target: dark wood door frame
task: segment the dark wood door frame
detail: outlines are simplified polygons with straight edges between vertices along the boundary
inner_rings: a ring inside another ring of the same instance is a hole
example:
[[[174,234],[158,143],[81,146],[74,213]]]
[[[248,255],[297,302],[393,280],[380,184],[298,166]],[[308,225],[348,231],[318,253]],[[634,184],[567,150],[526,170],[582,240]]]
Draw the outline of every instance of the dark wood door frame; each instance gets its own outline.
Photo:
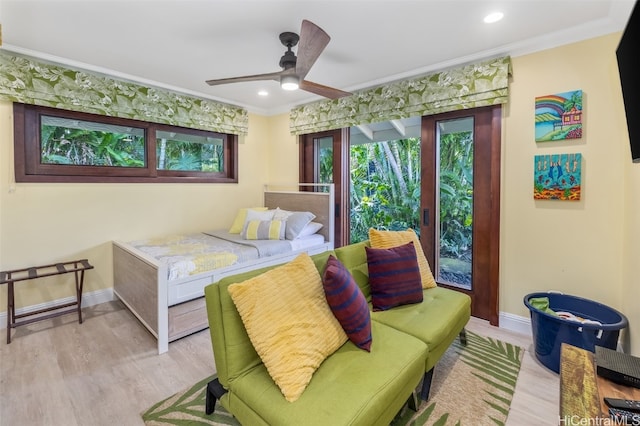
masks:
[[[430,265],[436,265],[435,260],[436,228],[439,219],[435,217],[436,207],[436,157],[435,153],[436,135],[436,125],[438,121],[474,116],[474,205],[473,222],[474,226],[473,245],[472,290],[466,290],[440,283],[439,285],[469,294],[472,298],[472,315],[488,320],[493,325],[499,325],[499,257],[500,203],[501,121],[501,106],[498,105],[423,117],[421,138],[422,152],[422,173],[421,178],[424,185],[421,203],[423,214],[421,229],[421,238],[424,252]]]
[[[335,130],[299,136],[299,175],[300,183],[319,182],[316,166],[318,157],[318,145],[316,141],[323,138],[332,138],[333,144],[333,177],[335,200],[335,233],[334,244],[336,248],[350,243],[350,184],[349,161],[350,157],[349,150],[349,128]]]

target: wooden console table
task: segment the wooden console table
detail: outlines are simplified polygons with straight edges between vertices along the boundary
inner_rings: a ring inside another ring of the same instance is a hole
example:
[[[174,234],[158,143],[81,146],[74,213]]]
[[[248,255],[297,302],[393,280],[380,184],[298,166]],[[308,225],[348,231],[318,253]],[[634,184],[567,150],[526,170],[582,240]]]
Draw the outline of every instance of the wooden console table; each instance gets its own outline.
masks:
[[[608,408],[604,401],[605,397],[623,399],[640,400],[640,389],[618,384],[597,375],[594,354],[589,351],[564,343],[561,346],[560,375],[560,425],[579,424],[603,424],[601,419],[609,418]],[[588,423],[578,423],[578,418],[584,422],[591,421]]]
[[[11,344],[11,329],[23,325],[77,311],[80,325],[82,322],[81,301],[85,270],[94,269],[87,259],[83,259],[73,261],[0,272],[0,284],[8,284],[7,305],[7,344]],[[68,273],[74,273],[75,277],[76,297],[76,301],[68,303],[60,304],[32,312],[16,315],[15,310],[15,300],[14,284],[21,281],[31,280],[50,276],[66,274]],[[58,311],[50,314],[17,322],[15,321],[19,319],[52,311]],[[76,308],[62,311],[57,310],[76,305]]]

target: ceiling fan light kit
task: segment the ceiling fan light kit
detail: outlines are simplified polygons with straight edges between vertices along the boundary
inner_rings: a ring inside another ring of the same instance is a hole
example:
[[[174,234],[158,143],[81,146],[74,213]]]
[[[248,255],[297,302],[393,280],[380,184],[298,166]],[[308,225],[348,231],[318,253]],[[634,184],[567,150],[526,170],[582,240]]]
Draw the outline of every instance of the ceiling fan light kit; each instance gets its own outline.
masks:
[[[292,74],[293,75],[284,75],[282,76],[280,81],[281,87],[283,90],[292,91],[297,90],[299,87],[299,80],[297,76]]]
[[[207,80],[206,83],[211,86],[238,82],[272,80],[280,82],[281,88],[290,91],[299,89],[331,99],[336,99],[351,95],[351,93],[305,80],[307,74],[331,39],[324,30],[307,20],[303,20],[299,36],[291,32],[282,32],[279,37],[282,44],[288,48],[281,58],[279,64],[282,70],[277,72],[220,79]],[[291,49],[298,44],[297,56]]]

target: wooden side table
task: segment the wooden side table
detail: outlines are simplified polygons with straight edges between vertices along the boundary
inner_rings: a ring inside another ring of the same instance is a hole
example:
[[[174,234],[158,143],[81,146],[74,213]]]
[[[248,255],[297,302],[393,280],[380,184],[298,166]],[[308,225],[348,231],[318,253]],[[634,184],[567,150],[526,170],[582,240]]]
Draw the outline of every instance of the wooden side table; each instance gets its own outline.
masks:
[[[82,295],[85,270],[93,269],[94,267],[90,265],[87,259],[83,259],[73,261],[0,272],[0,284],[8,284],[7,307],[7,344],[11,344],[11,329],[23,325],[77,311],[80,325],[82,322],[81,299]],[[68,273],[74,273],[75,277],[76,297],[76,301],[68,303],[60,304],[32,312],[16,315],[15,310],[15,295],[14,284],[21,281],[31,280],[50,276],[66,274]],[[36,315],[51,311],[59,311],[47,315],[40,316],[18,322],[15,320]],[[75,308],[62,311],[58,310],[71,306],[76,306]]]
[[[605,397],[623,399],[640,400],[640,389],[618,384],[597,375],[594,353],[568,344],[564,343],[561,346],[560,373],[560,425],[579,424],[597,424],[604,425],[604,419],[609,419],[608,408],[604,401]]]

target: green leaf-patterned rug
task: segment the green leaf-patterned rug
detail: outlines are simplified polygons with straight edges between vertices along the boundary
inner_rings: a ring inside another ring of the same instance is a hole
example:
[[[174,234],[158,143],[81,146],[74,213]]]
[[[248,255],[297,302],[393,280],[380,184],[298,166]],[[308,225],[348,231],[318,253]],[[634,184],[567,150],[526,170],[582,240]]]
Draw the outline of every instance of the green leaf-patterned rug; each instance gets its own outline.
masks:
[[[429,401],[422,403],[417,413],[405,407],[392,422],[392,426],[453,425],[505,425],[514,391],[524,350],[520,347],[494,339],[467,332],[467,346],[462,346],[457,338],[436,366]],[[190,388],[156,404],[141,415],[147,426],[168,425],[194,426],[199,425],[240,425],[219,403],[211,416],[205,415],[205,387],[212,378],[208,377],[197,383]]]

